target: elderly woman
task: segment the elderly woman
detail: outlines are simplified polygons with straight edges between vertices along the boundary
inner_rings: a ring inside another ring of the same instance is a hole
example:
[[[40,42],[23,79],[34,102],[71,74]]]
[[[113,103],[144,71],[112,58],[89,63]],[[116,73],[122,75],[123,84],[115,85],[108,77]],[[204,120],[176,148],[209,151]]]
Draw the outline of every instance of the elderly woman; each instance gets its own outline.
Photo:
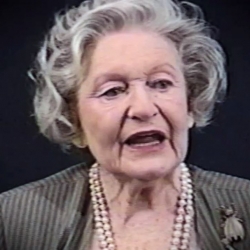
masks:
[[[33,78],[38,85],[34,103],[37,122],[42,133],[51,140],[69,148],[89,148],[96,162],[93,166],[78,165],[45,179],[7,192],[0,196],[1,213],[0,222],[0,250],[160,250],[217,250],[230,249],[245,250],[250,249],[250,191],[250,183],[246,180],[202,170],[184,163],[188,147],[188,132],[193,127],[203,127],[209,123],[215,103],[220,100],[226,90],[226,79],[224,67],[224,56],[220,45],[212,39],[197,7],[190,4],[179,4],[169,0],[94,0],[83,4],[58,17],[38,55],[37,65]]]

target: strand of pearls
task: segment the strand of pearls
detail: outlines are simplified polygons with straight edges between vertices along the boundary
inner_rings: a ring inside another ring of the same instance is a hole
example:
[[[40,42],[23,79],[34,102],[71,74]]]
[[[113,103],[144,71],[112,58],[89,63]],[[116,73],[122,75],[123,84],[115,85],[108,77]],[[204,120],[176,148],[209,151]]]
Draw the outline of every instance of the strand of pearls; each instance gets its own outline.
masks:
[[[181,163],[181,192],[179,198],[178,197],[176,216],[174,224],[170,250],[188,250],[189,248],[191,233],[192,226],[194,213],[193,204],[193,190],[191,176],[189,170],[184,163]],[[100,178],[99,168],[96,162],[91,168],[89,174],[89,181],[91,193],[91,198],[93,207],[95,228],[98,236],[100,248],[104,250],[117,250],[114,239],[114,236],[112,231],[108,205],[105,197],[103,187]]]
[[[96,162],[91,168],[89,174],[89,179],[91,194],[94,216],[95,227],[98,237],[100,245],[100,248],[106,250],[116,250],[113,234],[111,227],[111,224],[108,212],[108,206],[105,197],[102,185],[99,174],[98,164]]]
[[[177,205],[177,217],[176,215],[173,231],[172,240],[170,248],[170,250],[188,250],[189,248],[191,233],[193,218],[194,214],[193,203],[193,189],[191,177],[189,170],[183,162],[181,165],[181,193],[178,200]]]

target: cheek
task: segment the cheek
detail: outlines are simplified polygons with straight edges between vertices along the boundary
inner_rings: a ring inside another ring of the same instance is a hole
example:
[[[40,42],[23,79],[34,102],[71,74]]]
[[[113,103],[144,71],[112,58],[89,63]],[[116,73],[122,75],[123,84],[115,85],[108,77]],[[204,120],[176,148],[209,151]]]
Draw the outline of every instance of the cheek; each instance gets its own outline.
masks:
[[[88,100],[82,102],[79,106],[79,115],[82,128],[87,140],[87,143],[92,144],[100,145],[101,146],[109,144],[114,141],[117,137],[117,133],[119,132],[121,117],[121,113],[113,106],[109,105],[105,105],[96,99]]]
[[[187,130],[189,126],[189,116],[187,104],[186,95],[179,95],[175,96],[174,95],[170,96],[164,96],[158,97],[156,102],[163,115],[171,128],[178,131]]]
[[[187,151],[188,145],[188,140],[189,120],[189,116],[187,106],[185,99],[165,102],[163,112],[169,128],[169,144],[173,151],[176,156],[180,159],[184,160]]]
[[[79,118],[81,125],[81,127],[84,133],[87,134],[93,130],[96,130],[98,127],[98,113],[92,111],[94,111],[90,104],[89,103],[85,101],[86,102],[81,102],[79,105]]]

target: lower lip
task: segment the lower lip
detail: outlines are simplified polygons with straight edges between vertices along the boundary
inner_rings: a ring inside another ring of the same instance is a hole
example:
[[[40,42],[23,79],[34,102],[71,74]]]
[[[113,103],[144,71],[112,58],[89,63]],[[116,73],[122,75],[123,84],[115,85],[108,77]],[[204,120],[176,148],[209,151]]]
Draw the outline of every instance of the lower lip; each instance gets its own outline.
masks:
[[[154,152],[162,150],[165,146],[166,140],[162,141],[161,143],[153,144],[136,145],[127,145],[126,143],[126,147],[133,151],[142,152]]]

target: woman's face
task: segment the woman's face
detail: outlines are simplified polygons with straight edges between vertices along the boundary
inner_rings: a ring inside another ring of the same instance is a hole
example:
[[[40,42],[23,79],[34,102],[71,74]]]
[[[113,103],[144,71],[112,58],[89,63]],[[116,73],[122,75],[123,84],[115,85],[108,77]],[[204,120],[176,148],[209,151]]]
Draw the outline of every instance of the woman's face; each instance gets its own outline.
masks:
[[[185,158],[187,150],[188,129],[193,125],[192,115],[188,111],[185,81],[182,72],[180,59],[177,50],[171,41],[165,39],[154,33],[143,31],[125,31],[118,33],[110,34],[100,39],[92,55],[88,76],[82,84],[78,94],[78,103],[80,122],[89,147],[97,162],[109,172],[143,180],[152,180],[163,177],[169,173]]]

